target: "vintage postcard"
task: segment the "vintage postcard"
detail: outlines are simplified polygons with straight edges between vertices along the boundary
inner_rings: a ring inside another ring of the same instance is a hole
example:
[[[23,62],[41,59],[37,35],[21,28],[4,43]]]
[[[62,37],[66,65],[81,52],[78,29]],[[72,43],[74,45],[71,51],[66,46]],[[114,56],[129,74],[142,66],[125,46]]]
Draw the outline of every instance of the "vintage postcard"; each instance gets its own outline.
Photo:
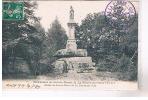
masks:
[[[89,1],[71,0],[67,1],[41,0],[3,0],[2,3],[2,82],[3,82],[2,86],[3,90],[8,90],[13,89],[17,90],[34,89],[45,89],[49,90],[56,89],[67,90],[71,89],[88,90],[137,90],[138,88],[138,26],[139,4],[139,0],[101,0]]]

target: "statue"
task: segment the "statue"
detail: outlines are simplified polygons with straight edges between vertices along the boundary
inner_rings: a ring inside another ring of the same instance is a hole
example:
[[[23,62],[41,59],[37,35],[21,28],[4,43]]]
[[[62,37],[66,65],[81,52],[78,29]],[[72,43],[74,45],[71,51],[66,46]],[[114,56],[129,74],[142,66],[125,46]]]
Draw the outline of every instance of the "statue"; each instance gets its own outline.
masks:
[[[70,10],[70,19],[74,19],[74,11],[71,5]]]

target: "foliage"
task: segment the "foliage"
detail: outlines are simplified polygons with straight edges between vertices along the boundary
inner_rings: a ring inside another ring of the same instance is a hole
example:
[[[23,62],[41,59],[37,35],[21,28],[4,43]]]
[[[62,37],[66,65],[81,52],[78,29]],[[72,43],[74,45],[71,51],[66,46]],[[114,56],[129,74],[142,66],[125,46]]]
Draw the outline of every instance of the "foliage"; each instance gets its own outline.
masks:
[[[36,2],[30,1],[31,2],[27,1],[29,2],[24,2],[25,7],[24,8],[25,16],[24,20],[10,20],[12,21],[7,20],[3,20],[2,23],[3,24],[2,29],[2,33],[3,51],[3,73],[4,75],[8,75],[10,74],[8,70],[9,70],[9,67],[11,67],[10,70],[11,72],[13,69],[13,74],[17,74],[16,67],[15,65],[19,62],[19,58],[23,59],[26,63],[26,67],[29,67],[30,71],[30,74],[35,75],[37,74],[38,66],[39,66],[39,62],[42,52],[42,44],[44,40],[44,34],[45,34],[44,30],[40,24],[39,22],[39,18],[34,15],[34,12],[37,7],[37,6]],[[11,63],[11,65],[8,64]]]
[[[79,25],[76,26],[76,32],[75,30],[77,40],[78,48],[82,48],[87,49],[88,53],[88,55],[92,56],[93,60],[97,65],[96,68],[97,66],[98,71],[102,71],[119,72],[125,72],[132,73],[131,76],[134,75],[136,78],[137,68],[137,58],[138,38],[138,17],[136,14],[136,19],[132,26],[127,28],[127,30],[119,30],[115,28],[111,28],[106,22],[105,17],[103,12],[101,13],[88,14],[86,18],[83,21],[82,19],[82,23],[79,27]],[[133,70],[128,70],[131,68]],[[133,77],[133,79],[137,79],[135,78]]]
[[[49,57],[48,61],[49,59],[49,65],[51,65],[56,58],[54,57],[53,57],[56,53],[56,51],[61,49],[65,48],[67,39],[67,37],[66,33],[64,29],[61,25],[57,18],[56,18],[51,25],[50,29],[48,29],[47,36],[48,41],[47,41],[49,49],[48,47],[48,59]]]
[[[67,37],[66,33],[64,29],[61,25],[57,18],[56,18],[52,24],[50,29],[47,31],[49,32],[47,32],[50,44],[50,46],[56,50],[56,51],[62,48],[65,48],[66,45]]]

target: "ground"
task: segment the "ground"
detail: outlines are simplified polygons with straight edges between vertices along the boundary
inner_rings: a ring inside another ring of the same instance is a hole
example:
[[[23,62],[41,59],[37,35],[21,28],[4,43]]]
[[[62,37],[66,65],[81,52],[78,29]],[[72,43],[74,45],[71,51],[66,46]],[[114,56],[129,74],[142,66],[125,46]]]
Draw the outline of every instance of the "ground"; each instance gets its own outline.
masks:
[[[72,80],[70,79],[77,80],[91,80],[96,81],[94,80],[99,80],[104,81],[102,80],[112,81],[116,81],[121,80],[119,79],[124,76],[121,76],[121,73],[117,72],[112,72],[114,73],[108,72],[95,72],[95,71],[91,73],[76,73],[75,71],[71,70],[69,72],[64,74],[58,75],[54,76],[56,75],[51,74],[45,75],[41,75],[36,78],[39,79],[61,79]]]

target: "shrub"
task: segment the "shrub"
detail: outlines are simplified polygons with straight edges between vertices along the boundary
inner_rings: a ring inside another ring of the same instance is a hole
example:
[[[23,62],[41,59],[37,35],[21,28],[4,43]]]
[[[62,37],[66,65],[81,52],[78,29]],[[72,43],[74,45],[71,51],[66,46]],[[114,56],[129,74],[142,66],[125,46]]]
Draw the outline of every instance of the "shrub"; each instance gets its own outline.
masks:
[[[101,71],[112,72],[119,72],[120,74],[118,77],[118,79],[123,80],[136,80],[137,78],[137,66],[133,64],[133,63],[130,58],[125,55],[122,55],[121,58],[118,59],[117,57],[110,55],[109,56],[105,56],[107,57],[103,60],[98,62],[97,66],[96,64],[97,70],[97,71]]]

